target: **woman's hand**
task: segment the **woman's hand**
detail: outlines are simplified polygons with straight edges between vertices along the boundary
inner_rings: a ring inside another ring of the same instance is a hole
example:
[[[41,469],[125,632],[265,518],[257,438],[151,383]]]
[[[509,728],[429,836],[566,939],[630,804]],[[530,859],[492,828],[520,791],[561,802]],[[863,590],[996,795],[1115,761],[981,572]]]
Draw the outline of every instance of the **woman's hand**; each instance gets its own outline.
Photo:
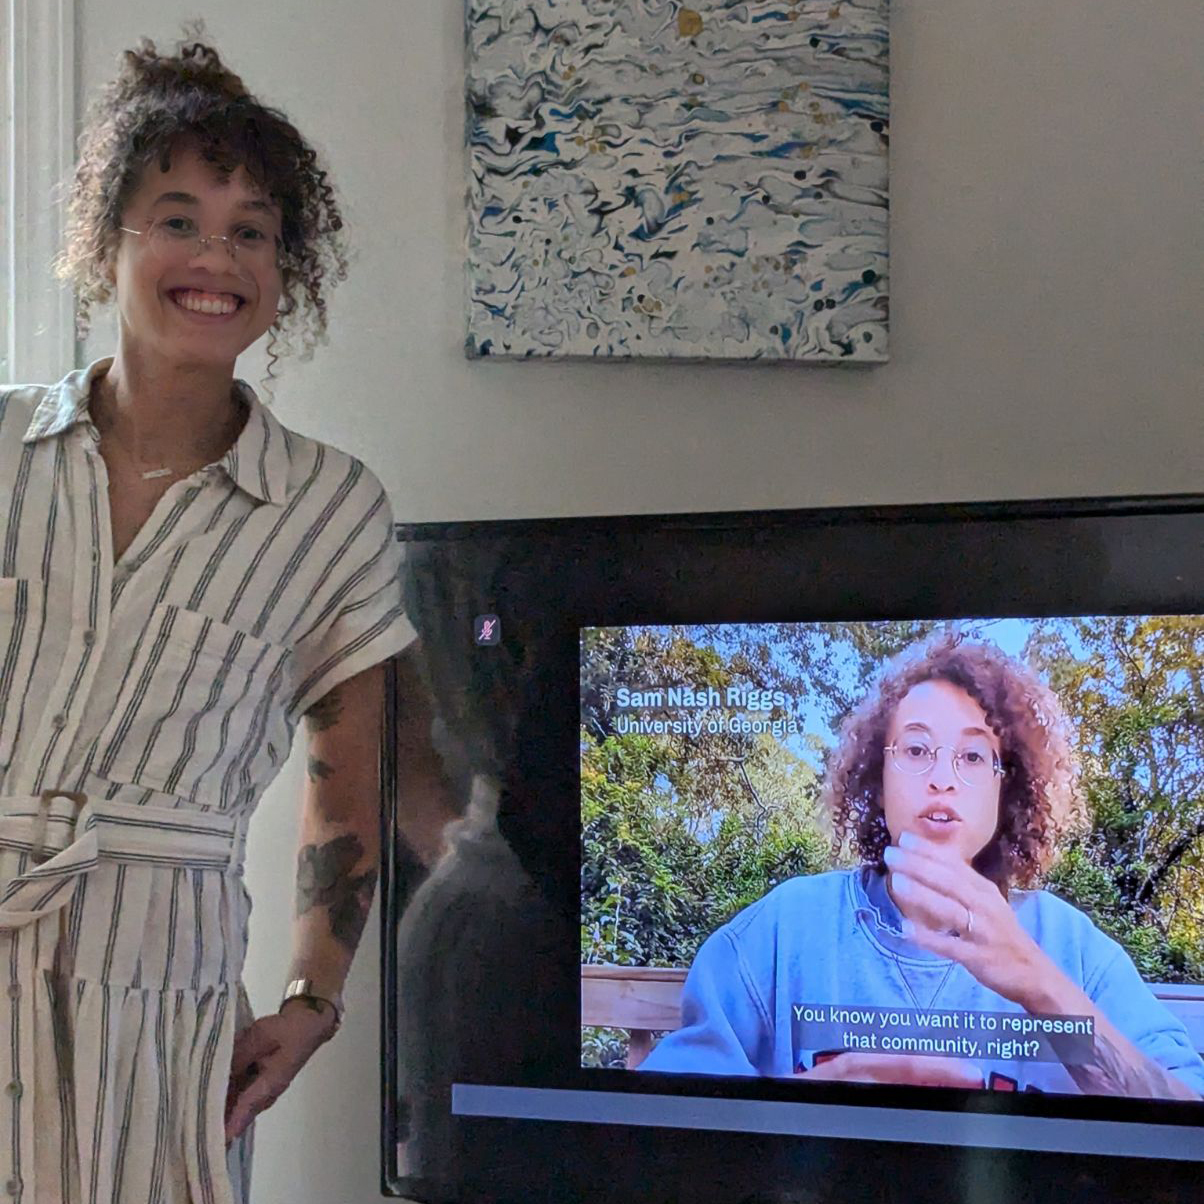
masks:
[[[921,947],[961,963],[981,984],[1024,1007],[1041,995],[1041,985],[1057,969],[1022,926],[995,884],[979,874],[952,851],[904,831],[896,846],[887,847],[883,856],[891,873],[890,891],[904,918],[904,932]]]
[[[334,1034],[334,1014],[328,1007],[319,1012],[314,1010],[301,998],[286,1005],[279,1014],[261,1017],[236,1036],[225,1110],[225,1134],[227,1145],[238,1138],[259,1114],[275,1102],[318,1048]]]
[[[984,1087],[983,1075],[975,1066],[960,1059],[933,1056],[847,1052],[825,1060],[810,1070],[799,1073],[796,1077],[822,1081],[848,1081],[971,1089]]]
[[[918,945],[963,964],[981,983],[1034,1014],[1090,1017],[1095,1025],[1091,1054],[1065,1063],[1067,1071],[1084,1093],[1142,1098],[1199,1100],[1199,1095],[1154,1060],[1141,1052],[1050,958],[1022,928],[997,888],[957,857],[907,832],[900,834],[899,846],[885,849],[885,860],[892,874],[891,892],[905,918],[905,931]],[[865,1055],[843,1054],[836,1061]]]

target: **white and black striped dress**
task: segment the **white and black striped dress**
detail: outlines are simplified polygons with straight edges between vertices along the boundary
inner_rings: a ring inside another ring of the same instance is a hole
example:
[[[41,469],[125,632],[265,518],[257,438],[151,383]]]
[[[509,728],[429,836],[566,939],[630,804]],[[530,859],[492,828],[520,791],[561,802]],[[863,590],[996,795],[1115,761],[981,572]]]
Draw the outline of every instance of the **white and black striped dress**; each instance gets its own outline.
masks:
[[[114,565],[105,468],[87,409],[90,381],[111,362],[103,359],[53,385],[0,389],[0,1199],[36,1204],[237,1204],[246,1198],[250,1140],[224,1149],[224,1105],[234,1033],[251,1019],[240,981],[250,904],[241,874],[249,815],[285,759],[303,711],[337,683],[400,651],[414,634],[403,610],[389,504],[378,481],[356,459],[287,430],[240,384],[250,414],[238,441],[222,460],[171,486],[120,561]]]

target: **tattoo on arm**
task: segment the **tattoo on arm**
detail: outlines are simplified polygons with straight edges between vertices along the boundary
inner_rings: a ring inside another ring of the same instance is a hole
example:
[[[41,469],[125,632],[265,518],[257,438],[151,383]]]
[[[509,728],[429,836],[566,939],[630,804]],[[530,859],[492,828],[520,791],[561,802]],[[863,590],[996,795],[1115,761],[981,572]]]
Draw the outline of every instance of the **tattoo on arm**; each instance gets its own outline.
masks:
[[[307,769],[309,778],[312,782],[329,779],[334,772],[333,767],[327,762],[317,757],[310,755],[308,759],[308,765]]]
[[[338,722],[342,713],[343,706],[338,686],[330,691],[310,707],[306,714],[311,732],[321,732],[327,730]]]
[[[1066,1064],[1072,1078],[1084,1093],[1135,1098],[1162,1099],[1186,1099],[1199,1098],[1188,1087],[1139,1051],[1135,1062],[1097,1029],[1094,1036],[1094,1050],[1090,1060],[1081,1064]]]
[[[351,952],[357,948],[371,906],[377,875],[374,869],[358,874],[354,872],[364,855],[363,843],[354,834],[344,834],[321,845],[307,845],[301,849],[298,860],[296,912],[298,916],[318,907],[327,909],[332,935]]]

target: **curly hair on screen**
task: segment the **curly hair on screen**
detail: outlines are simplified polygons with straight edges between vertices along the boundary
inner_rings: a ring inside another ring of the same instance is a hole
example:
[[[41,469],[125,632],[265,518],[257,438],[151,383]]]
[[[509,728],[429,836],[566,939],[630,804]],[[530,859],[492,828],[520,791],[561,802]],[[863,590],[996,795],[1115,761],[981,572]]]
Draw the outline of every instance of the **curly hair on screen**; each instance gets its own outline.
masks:
[[[92,306],[110,300],[113,286],[106,269],[117,241],[124,211],[149,165],[168,169],[172,154],[182,148],[193,148],[223,176],[241,168],[281,209],[281,307],[267,351],[273,368],[294,329],[300,333],[303,359],[326,337],[328,288],[345,277],[347,265],[342,216],[328,174],[315,151],[283,113],[258,101],[210,44],[194,39],[180,42],[174,54],[160,53],[148,38],[122,53],[120,72],[101,90],[87,113],[79,140],[77,164],[69,190],[66,241],[56,265],[59,275],[76,287],[78,330],[86,335]]]
[[[843,722],[840,741],[829,763],[821,796],[832,817],[838,845],[851,845],[864,862],[884,870],[883,853],[890,841],[882,803],[882,782],[889,723],[898,704],[916,684],[939,679],[962,689],[981,707],[999,743],[1002,768],[999,823],[994,837],[975,858],[973,867],[1001,888],[1034,886],[1053,861],[1062,837],[1080,820],[1078,769],[1067,720],[1057,696],[1028,667],[990,643],[971,640],[956,631],[947,631],[905,649],[887,664],[875,686]]]

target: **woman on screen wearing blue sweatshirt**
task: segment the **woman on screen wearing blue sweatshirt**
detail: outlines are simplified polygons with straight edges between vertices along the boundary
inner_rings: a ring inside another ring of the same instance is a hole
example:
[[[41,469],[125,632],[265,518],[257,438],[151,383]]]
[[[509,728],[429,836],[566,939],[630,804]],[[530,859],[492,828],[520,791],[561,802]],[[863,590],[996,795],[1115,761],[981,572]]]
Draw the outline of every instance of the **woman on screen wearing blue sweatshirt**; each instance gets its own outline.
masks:
[[[1193,1100],[1204,1095],[1204,1065],[1179,1020],[1154,996],[1123,949],[1074,906],[1033,885],[1048,867],[1077,809],[1077,776],[1065,718],[1056,696],[1024,666],[993,646],[946,633],[902,653],[845,723],[823,790],[839,837],[858,849],[863,866],[785,882],[714,933],[699,950],[685,983],[681,1029],[664,1036],[640,1070],[1045,1091]],[[1076,1043],[1046,1035],[1046,1061],[1014,1056],[1001,1037],[1017,1035],[1023,1017],[1087,1019],[1094,1035]],[[881,1051],[884,1038],[896,1048],[935,1048],[906,1036],[946,1037],[921,1022],[934,1013],[971,1013],[957,1034],[969,1057]],[[855,1010],[906,1010],[913,1023],[884,1026]],[[800,1020],[835,1019],[826,1029]]]

